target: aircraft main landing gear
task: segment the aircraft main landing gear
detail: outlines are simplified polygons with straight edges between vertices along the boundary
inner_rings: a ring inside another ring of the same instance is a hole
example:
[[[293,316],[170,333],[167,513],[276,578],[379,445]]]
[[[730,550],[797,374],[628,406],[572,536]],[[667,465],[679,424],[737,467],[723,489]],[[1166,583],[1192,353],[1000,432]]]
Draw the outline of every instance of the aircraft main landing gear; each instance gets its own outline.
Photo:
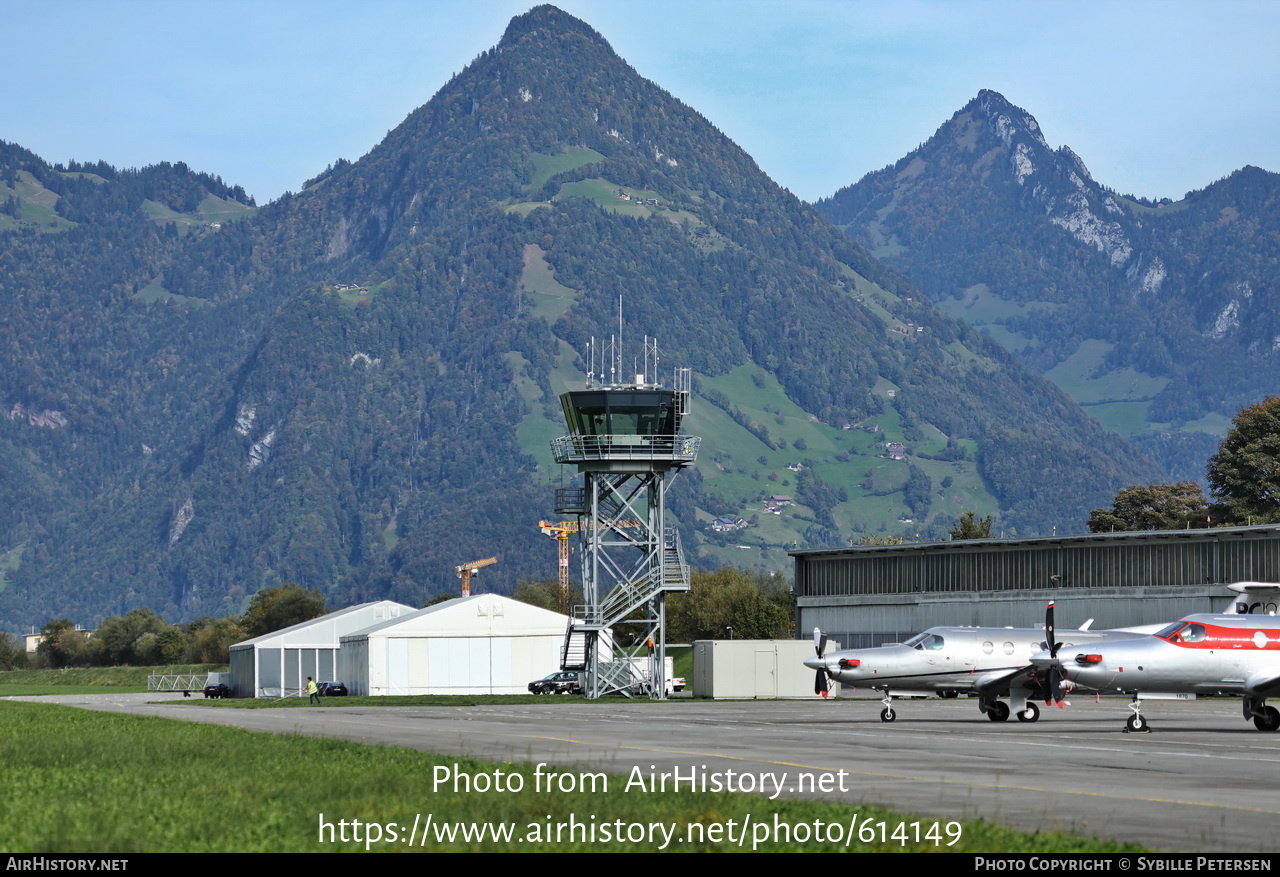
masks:
[[[1036,704],[1028,701],[1025,709],[1017,711],[1017,717],[1019,722],[1030,723],[1037,721],[1040,714],[1040,710]]]
[[[1125,733],[1148,733],[1150,729],[1149,723],[1143,718],[1140,711],[1142,703],[1138,697],[1135,697],[1130,706],[1134,713],[1126,722]]]
[[[1275,707],[1267,706],[1261,698],[1246,698],[1244,706],[1246,718],[1252,718],[1256,728],[1261,731],[1270,732],[1280,730],[1280,712]]]
[[[987,704],[985,712],[989,720],[995,722],[1004,722],[1009,718],[1010,712],[1008,704],[1002,701],[995,700]]]

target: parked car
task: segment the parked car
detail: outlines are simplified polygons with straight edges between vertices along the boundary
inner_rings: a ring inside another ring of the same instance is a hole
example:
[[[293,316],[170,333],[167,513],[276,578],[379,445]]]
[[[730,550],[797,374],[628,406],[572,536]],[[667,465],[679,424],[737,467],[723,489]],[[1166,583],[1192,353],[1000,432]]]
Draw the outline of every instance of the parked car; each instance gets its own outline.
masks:
[[[320,696],[348,696],[348,690],[344,683],[337,681],[328,681],[318,683],[318,692]]]
[[[682,692],[686,686],[686,679],[682,677],[677,677],[672,679],[672,690],[675,692]]]
[[[224,683],[208,684],[203,690],[204,698],[228,698],[232,696],[230,688]]]
[[[576,671],[560,671],[529,683],[528,690],[534,694],[581,694],[582,690],[579,675]]]

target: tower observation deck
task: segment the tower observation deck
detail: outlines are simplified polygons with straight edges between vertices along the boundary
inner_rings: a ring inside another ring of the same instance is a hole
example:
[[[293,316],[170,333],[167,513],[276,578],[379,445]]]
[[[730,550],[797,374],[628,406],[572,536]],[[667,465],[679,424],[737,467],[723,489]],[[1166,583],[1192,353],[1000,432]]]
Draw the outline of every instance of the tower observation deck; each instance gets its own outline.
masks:
[[[614,692],[663,699],[670,685],[665,670],[665,595],[689,590],[689,574],[676,528],[666,525],[665,494],[672,477],[695,461],[701,439],[680,433],[690,396],[690,370],[676,370],[673,389],[662,387],[642,373],[629,383],[597,384],[589,376],[587,389],[564,392],[560,397],[570,434],[551,441],[556,463],[576,466],[583,486],[557,490],[556,513],[578,516],[584,605],[573,607],[562,656],[562,669],[584,671],[583,691],[591,698]]]

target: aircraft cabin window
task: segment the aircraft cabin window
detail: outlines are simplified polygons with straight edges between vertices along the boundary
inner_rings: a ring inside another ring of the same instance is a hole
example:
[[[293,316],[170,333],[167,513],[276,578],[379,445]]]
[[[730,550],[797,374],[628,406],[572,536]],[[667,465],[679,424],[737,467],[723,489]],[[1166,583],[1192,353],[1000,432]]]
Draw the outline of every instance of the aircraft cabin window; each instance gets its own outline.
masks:
[[[992,654],[994,650],[994,644],[990,641],[984,641],[982,644],[983,653],[988,655]]]
[[[1005,642],[1003,645],[1003,650],[1006,655],[1012,655],[1014,652],[1014,646],[1012,642]]]

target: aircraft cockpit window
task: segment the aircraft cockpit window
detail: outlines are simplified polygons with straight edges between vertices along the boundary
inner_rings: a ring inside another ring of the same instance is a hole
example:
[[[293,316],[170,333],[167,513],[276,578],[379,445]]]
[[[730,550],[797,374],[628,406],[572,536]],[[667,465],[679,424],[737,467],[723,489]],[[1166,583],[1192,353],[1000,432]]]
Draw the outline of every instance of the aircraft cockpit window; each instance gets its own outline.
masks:
[[[1203,641],[1206,635],[1206,630],[1204,626],[1199,624],[1190,624],[1182,622],[1169,625],[1155,635],[1175,644],[1182,643],[1195,643]]]
[[[919,649],[924,641],[930,634],[922,632],[904,641],[903,645],[910,647]]]
[[[922,633],[905,642],[904,645],[908,645],[918,650],[932,651],[933,650],[941,650],[945,644],[945,639],[941,636],[934,634]]]
[[[1184,642],[1191,643],[1202,642],[1205,638],[1206,634],[1206,630],[1204,626],[1199,624],[1190,624],[1180,634]]]

